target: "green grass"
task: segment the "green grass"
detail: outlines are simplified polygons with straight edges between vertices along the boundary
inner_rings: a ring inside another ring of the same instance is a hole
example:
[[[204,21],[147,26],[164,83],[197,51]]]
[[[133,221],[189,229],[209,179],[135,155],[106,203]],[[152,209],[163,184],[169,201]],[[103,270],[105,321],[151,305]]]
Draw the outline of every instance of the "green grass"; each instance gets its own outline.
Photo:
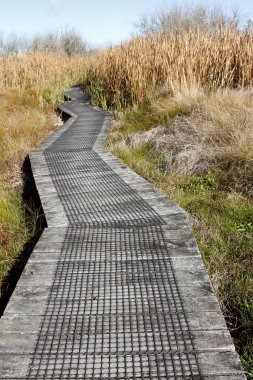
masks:
[[[180,115],[186,115],[190,112],[190,107],[186,105],[177,106],[176,104],[172,106],[166,110],[158,110],[154,104],[148,100],[145,105],[141,106],[136,106],[132,108],[126,108],[123,113],[116,110],[116,114],[124,115],[124,128],[120,128],[118,131],[119,135],[120,136],[116,135],[115,140],[116,141],[127,136],[132,133],[136,133],[140,132],[147,131],[158,125],[163,125],[169,121],[170,119]],[[114,137],[114,133],[110,137],[110,141],[112,144]]]
[[[5,191],[1,191],[0,202],[0,278],[2,282],[8,273],[10,268],[12,267],[18,255],[22,250],[24,245],[29,238],[32,232],[31,225],[26,224],[25,211],[22,201],[22,197],[21,190],[12,193]]]
[[[251,198],[244,197],[234,189],[224,186],[223,177],[227,180],[227,171],[215,170],[203,176],[199,176],[195,174],[180,175],[176,173],[168,173],[164,157],[155,150],[152,141],[133,148],[130,144],[121,149],[117,142],[124,141],[140,131],[148,130],[157,124],[156,119],[147,117],[148,112],[145,108],[144,112],[128,111],[120,127],[114,128],[109,136],[107,146],[113,153],[136,172],[153,183],[163,192],[187,211],[204,261],[234,341],[249,379],[253,379],[253,307],[252,303],[253,295],[253,262],[252,258],[253,248],[253,203]],[[237,178],[237,187],[240,188],[240,179]]]

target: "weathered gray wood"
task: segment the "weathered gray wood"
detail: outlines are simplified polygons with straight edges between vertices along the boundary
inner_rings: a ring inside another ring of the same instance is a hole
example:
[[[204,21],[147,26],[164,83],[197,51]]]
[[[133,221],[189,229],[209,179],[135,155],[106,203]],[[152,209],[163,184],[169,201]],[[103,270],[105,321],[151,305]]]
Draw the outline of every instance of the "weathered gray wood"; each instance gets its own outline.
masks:
[[[186,214],[180,207],[160,193],[149,183],[132,171],[103,148],[107,132],[111,125],[112,116],[99,109],[93,108],[87,103],[87,99],[77,87],[67,93],[73,100],[61,107],[62,111],[69,114],[71,118],[30,155],[32,169],[48,225],[32,253],[0,323],[0,379],[134,379],[210,379],[225,380],[246,379],[204,266]]]

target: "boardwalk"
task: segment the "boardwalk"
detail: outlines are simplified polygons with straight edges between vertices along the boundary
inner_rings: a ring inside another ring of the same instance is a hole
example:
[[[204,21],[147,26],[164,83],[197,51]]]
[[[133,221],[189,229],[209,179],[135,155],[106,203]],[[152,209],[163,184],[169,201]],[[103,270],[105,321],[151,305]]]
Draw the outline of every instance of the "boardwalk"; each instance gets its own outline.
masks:
[[[211,287],[185,214],[178,206],[159,193],[149,184],[109,154],[103,151],[104,140],[112,119],[110,115],[89,105],[79,89],[73,88],[70,93],[72,101],[65,104],[64,110],[72,116],[64,126],[31,154],[31,164],[48,225],[33,252],[2,318],[0,324],[0,379],[167,379],[245,379],[241,366]]]

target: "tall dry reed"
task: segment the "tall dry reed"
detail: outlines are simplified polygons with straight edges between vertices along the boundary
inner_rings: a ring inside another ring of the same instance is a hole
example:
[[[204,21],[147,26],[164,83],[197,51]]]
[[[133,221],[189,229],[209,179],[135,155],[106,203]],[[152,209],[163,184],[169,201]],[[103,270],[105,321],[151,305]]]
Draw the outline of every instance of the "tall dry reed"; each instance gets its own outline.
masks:
[[[85,57],[73,57],[62,54],[58,54],[42,52],[35,52],[32,53],[14,56],[5,56],[0,58],[0,89],[12,89],[14,88],[23,91],[33,91],[33,97],[42,102],[43,99],[48,102],[54,103],[54,99],[48,98],[58,94],[70,83],[80,82],[83,76]]]
[[[211,34],[201,29],[197,29],[168,34],[152,35],[145,37],[136,37],[129,42],[118,47],[107,49],[87,59],[86,84],[93,97],[95,102],[105,105],[105,103],[115,106],[122,106],[129,104],[141,103],[151,96],[158,90],[165,89],[170,92],[182,87],[203,86],[209,90],[227,87],[239,87],[253,85],[253,34],[248,31],[241,32],[232,28],[226,28],[217,35]]]

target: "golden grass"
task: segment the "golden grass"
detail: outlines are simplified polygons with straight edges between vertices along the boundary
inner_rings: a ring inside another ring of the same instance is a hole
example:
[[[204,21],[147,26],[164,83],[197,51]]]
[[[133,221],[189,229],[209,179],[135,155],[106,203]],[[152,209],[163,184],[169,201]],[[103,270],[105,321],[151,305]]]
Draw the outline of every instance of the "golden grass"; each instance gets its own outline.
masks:
[[[32,53],[14,56],[5,56],[0,58],[0,88],[13,88],[26,90],[31,88],[34,93],[34,99],[37,101],[38,96],[42,96],[45,89],[53,89],[55,93],[60,88],[69,80],[78,81],[82,78],[83,72],[83,63],[85,58],[77,56],[73,57],[62,54],[58,54],[42,52],[36,52]],[[39,100],[43,103],[43,98]]]
[[[82,77],[83,63],[84,59],[79,57],[74,58],[64,55],[37,52],[18,56],[6,56],[0,58],[0,111],[1,115],[0,128],[0,143],[1,149],[0,153],[1,165],[0,171],[1,177],[1,185],[7,188],[20,183],[20,167],[23,160],[30,150],[41,142],[57,125],[57,121],[53,113],[56,103],[60,101],[64,89],[73,83],[81,81]]]
[[[219,88],[232,87],[243,87],[252,85],[253,81],[253,34],[245,31],[241,32],[235,29],[225,28],[217,36],[200,29],[185,31],[180,33],[153,35],[134,38],[128,43],[115,48],[107,49],[88,59],[88,71],[86,75],[86,82],[95,102],[121,107],[127,104],[139,104],[154,96],[157,91],[163,90],[170,93],[174,93],[179,89],[189,87],[203,87],[209,91]]]
[[[20,172],[22,163],[25,157],[29,152],[33,148],[46,138],[47,135],[55,129],[59,124],[58,118],[52,113],[53,109],[48,110],[46,111],[39,108],[35,108],[23,103],[23,94],[16,90],[0,91],[0,96],[2,100],[0,107],[1,120],[0,125],[0,143],[1,147],[0,156],[1,163],[0,170],[0,185],[5,188],[14,188],[20,184]]]
[[[248,90],[234,90],[230,89],[220,90],[210,94],[204,94],[202,90],[197,91],[193,89],[192,94],[188,90],[179,92],[172,98],[157,99],[153,104],[153,112],[171,115],[171,110],[178,109],[179,114],[176,118],[172,118],[148,132],[131,135],[128,138],[126,149],[130,146],[136,147],[151,141],[156,151],[163,154],[169,171],[173,171],[183,175],[188,174],[206,175],[210,170],[226,168],[232,188],[235,183],[231,181],[238,175],[241,191],[246,190],[248,196],[252,195],[252,185],[250,179],[250,167],[253,167],[253,155],[252,151],[253,139],[253,100]]]

